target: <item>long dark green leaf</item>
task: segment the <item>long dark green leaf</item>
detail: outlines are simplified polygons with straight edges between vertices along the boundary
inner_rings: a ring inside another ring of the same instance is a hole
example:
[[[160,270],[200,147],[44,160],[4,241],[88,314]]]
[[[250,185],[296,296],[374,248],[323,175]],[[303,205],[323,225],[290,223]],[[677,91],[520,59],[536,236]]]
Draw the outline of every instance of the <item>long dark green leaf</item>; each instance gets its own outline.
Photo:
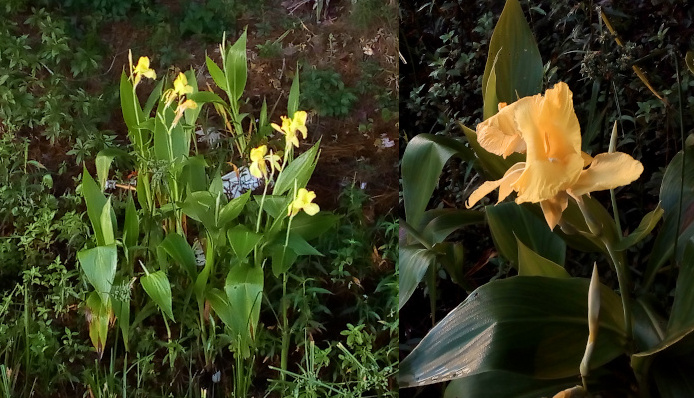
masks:
[[[537,44],[523,13],[520,3],[516,0],[507,0],[499,20],[496,25],[490,41],[488,56],[482,83],[482,88],[486,87],[493,67],[496,75],[496,96],[500,102],[512,103],[519,98],[536,94],[540,92],[543,78],[543,65]],[[483,100],[487,101],[486,95]],[[497,55],[496,64],[494,62]]]
[[[403,190],[403,197],[407,222],[414,226],[419,225],[421,217],[436,186],[444,164],[454,155],[458,155],[469,160],[473,157],[471,151],[459,140],[449,137],[426,134],[419,134],[410,141],[403,155],[401,167]]]
[[[422,220],[426,223],[424,227],[421,231],[421,235],[431,245],[442,242],[453,232],[467,225],[484,222],[485,218],[484,213],[475,210],[457,209],[435,209],[425,212]]]
[[[304,188],[312,175],[318,160],[319,155],[318,150],[320,143],[320,139],[312,148],[302,154],[291,162],[282,172],[275,184],[273,191],[273,195],[281,195],[294,188],[296,182],[297,189]]]
[[[664,211],[659,204],[654,210],[646,214],[642,219],[638,227],[629,236],[622,238],[616,246],[616,250],[624,250],[634,245],[650,234],[660,220],[664,212]]]
[[[542,379],[563,378],[578,374],[588,336],[587,299],[589,280],[580,278],[561,279],[542,277],[518,277],[493,281],[479,288],[435,326],[400,365],[400,387],[414,387],[491,371],[505,371]],[[600,330],[591,362],[591,367],[599,367],[623,353],[625,343],[624,323],[620,298],[609,288],[601,286]]]
[[[570,276],[568,272],[561,266],[550,260],[546,259],[533,251],[525,245],[523,243],[520,239],[517,239],[518,253],[518,275],[523,276],[542,276],[558,278],[569,278]]]
[[[399,253],[400,263],[399,294],[399,309],[403,307],[425,275],[428,268],[433,265],[436,259],[436,253],[420,245],[409,245],[411,246],[400,247]]]
[[[174,232],[167,234],[165,239],[161,242],[160,247],[175,261],[184,268],[187,273],[193,282],[196,280],[197,276],[195,253],[184,237]]]
[[[566,248],[564,241],[550,230],[545,221],[536,216],[523,205],[517,205],[514,201],[486,207],[487,219],[496,247],[505,258],[516,265],[518,264],[518,249],[516,237],[525,243],[532,251],[553,262],[560,265],[564,264]]]

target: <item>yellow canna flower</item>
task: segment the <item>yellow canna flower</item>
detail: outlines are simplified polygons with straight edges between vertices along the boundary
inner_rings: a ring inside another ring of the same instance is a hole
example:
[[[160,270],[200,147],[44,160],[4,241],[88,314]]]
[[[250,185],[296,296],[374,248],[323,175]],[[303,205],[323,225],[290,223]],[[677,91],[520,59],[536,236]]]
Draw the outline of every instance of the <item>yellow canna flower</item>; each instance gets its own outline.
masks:
[[[180,73],[174,82],[174,91],[177,95],[181,96],[187,94],[193,93],[193,87],[188,84],[186,76],[182,73],[178,72]]]
[[[251,174],[257,178],[263,178],[267,179],[267,166],[265,162],[269,160],[272,173],[276,170],[281,170],[281,166],[279,164],[280,157],[272,153],[272,150],[267,156],[268,150],[266,145],[263,145],[257,148],[251,149],[250,156],[252,162],[249,170]]]
[[[310,216],[314,215],[320,211],[318,204],[311,203],[316,196],[313,191],[309,191],[304,188],[300,188],[296,196],[288,208],[288,216],[293,217],[297,214],[303,209]]]
[[[156,79],[156,72],[150,68],[150,61],[148,57],[140,57],[136,66],[133,66],[132,59],[132,54],[129,50],[128,57],[130,63],[131,73],[131,78],[133,81],[133,85],[137,86],[143,76],[152,79]]]
[[[299,144],[298,138],[296,134],[297,130],[301,132],[304,139],[307,137],[307,130],[306,125],[307,113],[304,111],[296,111],[293,118],[282,116],[282,127],[272,122],[271,126],[276,130],[285,135],[287,146],[292,145],[298,148]]]
[[[195,101],[188,99],[178,105],[176,111],[176,116],[173,121],[172,126],[175,126],[178,122],[186,110],[191,109],[196,109],[198,105]]]
[[[540,203],[548,225],[552,230],[558,223],[568,204],[569,195],[580,201],[581,195],[595,191],[615,188],[629,183],[637,179],[643,171],[643,164],[624,153],[602,153],[593,158],[580,150],[581,142],[580,126],[573,107],[572,93],[564,82],[559,82],[545,93],[523,98],[509,105],[500,104],[498,113],[477,126],[478,141],[483,148],[492,153],[505,157],[514,152],[526,153],[526,161],[517,163],[508,169],[501,180],[485,182],[471,194],[465,206],[469,208],[494,189],[499,188],[499,202],[514,191],[518,193],[516,203],[530,202]]]

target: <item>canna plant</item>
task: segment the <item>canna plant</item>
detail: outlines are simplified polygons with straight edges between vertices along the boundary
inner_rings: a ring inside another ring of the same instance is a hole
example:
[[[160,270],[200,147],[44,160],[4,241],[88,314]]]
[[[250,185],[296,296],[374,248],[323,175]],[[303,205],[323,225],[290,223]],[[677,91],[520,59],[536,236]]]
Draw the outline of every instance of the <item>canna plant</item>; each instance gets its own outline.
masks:
[[[445,241],[452,232],[468,225],[487,222],[497,251],[516,269],[517,276],[494,280],[468,293],[467,299],[436,324],[400,364],[399,385],[406,388],[448,381],[445,397],[493,397],[584,396],[610,391],[626,396],[634,393],[627,382],[615,382],[614,365],[619,358],[627,358],[641,396],[677,397],[694,395],[687,373],[692,366],[694,314],[691,310],[694,248],[692,220],[685,215],[694,200],[689,194],[694,186],[694,149],[687,145],[667,166],[660,192],[660,203],[641,219],[639,226],[625,237],[621,227],[614,188],[632,183],[643,173],[643,165],[626,153],[615,152],[617,131],[615,123],[609,152],[593,156],[581,151],[581,133],[568,84],[561,82],[542,92],[543,68],[539,52],[518,0],[507,0],[492,37],[482,85],[484,121],[473,130],[461,125],[466,140],[421,133],[409,142],[402,159],[403,191],[406,239],[401,243],[400,308],[404,306],[420,282],[427,283],[434,314],[437,267],[442,266],[461,287],[464,243]],[[470,195],[464,209],[426,209],[445,162],[454,155],[472,163],[487,180]],[[668,264],[680,268],[671,309],[665,312],[654,305],[654,279]],[[571,276],[564,266],[567,246],[575,250],[602,253],[590,279]],[[662,218],[663,223],[655,240],[649,259],[633,267],[627,256],[638,248],[636,244],[650,234]],[[589,193],[610,189],[614,217]],[[609,267],[617,276],[618,292],[599,282],[599,278]],[[474,205],[498,187],[498,203],[479,209]],[[502,202],[513,195],[515,201]]]
[[[159,311],[166,328],[168,342],[183,337],[188,330],[194,330],[203,354],[206,371],[214,369],[216,338],[223,337],[236,357],[234,396],[246,396],[252,371],[262,300],[268,278],[282,284],[285,294],[289,270],[301,255],[321,255],[309,242],[330,228],[335,222],[335,216],[322,211],[312,202],[316,195],[305,188],[316,166],[320,141],[299,156],[294,157],[294,148],[299,146],[299,137],[307,139],[306,112],[298,110],[299,84],[297,72],[290,92],[286,117],[282,116],[282,127],[270,122],[264,102],[258,121],[240,110],[247,77],[246,32],[231,46],[221,45],[222,67],[207,57],[207,68],[215,83],[228,96],[226,101],[211,90],[200,92],[193,70],[178,74],[172,84],[163,79],[156,84],[143,108],[136,91],[143,79],[157,79],[147,57],[141,57],[135,66],[131,58],[129,73],[123,72],[120,83],[121,104],[132,147],[131,153],[112,149],[100,152],[96,159],[97,182],[84,167],[81,187],[96,240],[78,254],[81,268],[93,289],[85,303],[91,340],[100,357],[104,351],[111,326],[116,324],[124,347],[127,351],[133,332],[142,321]],[[211,105],[222,116],[236,151],[231,163],[236,170],[246,165],[253,176],[264,181],[261,195],[249,191],[229,199],[220,172],[224,165],[210,165],[192,142],[195,126],[202,107]],[[125,213],[120,228],[112,204],[119,196],[104,194],[110,166],[117,156],[135,165],[137,181],[135,186],[126,185]],[[280,329],[282,342],[281,369],[286,372],[290,331],[287,310],[289,303],[283,300]],[[268,136],[273,127],[281,133],[285,145],[276,152],[269,149]],[[198,261],[193,247],[199,241],[203,248],[204,260]],[[191,309],[197,309],[197,316],[187,316]],[[188,322],[173,329],[170,324]],[[220,320],[224,333],[217,333]],[[175,359],[175,351],[170,349],[170,356]]]

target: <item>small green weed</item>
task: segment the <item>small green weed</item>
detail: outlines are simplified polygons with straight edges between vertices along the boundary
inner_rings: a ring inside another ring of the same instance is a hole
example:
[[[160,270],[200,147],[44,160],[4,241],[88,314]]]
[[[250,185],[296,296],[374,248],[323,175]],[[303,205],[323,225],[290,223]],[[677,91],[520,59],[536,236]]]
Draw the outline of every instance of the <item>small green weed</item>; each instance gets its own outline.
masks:
[[[322,116],[327,116],[344,117],[350,112],[357,98],[352,89],[346,87],[339,72],[332,69],[324,70],[310,70],[302,75],[301,86],[302,103],[315,110]]]

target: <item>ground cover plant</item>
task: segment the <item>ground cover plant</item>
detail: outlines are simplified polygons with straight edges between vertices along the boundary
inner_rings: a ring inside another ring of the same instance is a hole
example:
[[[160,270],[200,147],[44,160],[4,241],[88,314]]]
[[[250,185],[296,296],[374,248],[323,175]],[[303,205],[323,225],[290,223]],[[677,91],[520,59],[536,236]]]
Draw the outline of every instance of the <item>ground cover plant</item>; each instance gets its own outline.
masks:
[[[643,41],[664,68],[657,73],[635,58],[638,47],[619,30],[643,15],[639,10],[627,10],[617,3],[595,9],[583,4],[568,6],[552,2],[533,4],[510,0],[492,15],[496,23],[492,34],[486,35],[490,11],[478,11],[478,25],[470,29],[468,20],[454,17],[435,20],[432,30],[441,29],[439,46],[427,61],[430,79],[423,79],[423,64],[412,49],[430,38],[407,35],[406,48],[418,74],[409,77],[410,97],[404,96],[409,112],[418,112],[419,129],[413,127],[402,158],[403,197],[405,238],[401,243],[400,314],[417,313],[411,309],[429,307],[430,317],[401,319],[405,335],[399,381],[405,395],[530,397],[547,396],[633,396],[678,397],[692,395],[688,372],[691,367],[691,278],[693,245],[688,214],[691,199],[690,140],[684,136],[691,125],[689,36],[666,38],[668,29],[686,29],[687,23],[662,26]],[[408,10],[412,16],[423,10],[455,11],[456,3],[427,3]],[[477,87],[477,107],[458,107],[465,86]],[[666,12],[691,17],[692,9],[684,4],[670,2]],[[658,144],[660,158],[652,157],[654,141],[667,135],[679,152]],[[546,26],[567,26],[572,40],[556,39],[565,28],[542,35]],[[474,80],[459,70],[484,65]],[[480,59],[465,49],[485,46],[486,57]],[[411,134],[427,126],[440,134]],[[498,203],[484,198],[498,189]],[[463,41],[461,32],[467,32],[477,40]],[[650,112],[653,105],[664,111],[657,117]],[[417,288],[421,281],[426,287],[427,298]],[[463,160],[444,168],[453,156]],[[589,20],[590,33],[581,30]],[[571,54],[580,54],[580,64]]]
[[[318,25],[311,2],[282,7],[279,2],[171,1],[62,2],[17,0],[2,4],[8,18],[0,33],[0,136],[0,298],[0,396],[324,397],[396,396],[398,256],[396,251],[398,224],[390,213],[395,204],[397,162],[393,142],[397,120],[392,4],[323,4]],[[351,94],[351,102],[338,113],[327,114],[305,101],[304,80],[315,69],[337,72],[341,85],[327,89]],[[328,67],[323,60],[340,58],[341,63]],[[267,42],[272,51],[260,51]]]

